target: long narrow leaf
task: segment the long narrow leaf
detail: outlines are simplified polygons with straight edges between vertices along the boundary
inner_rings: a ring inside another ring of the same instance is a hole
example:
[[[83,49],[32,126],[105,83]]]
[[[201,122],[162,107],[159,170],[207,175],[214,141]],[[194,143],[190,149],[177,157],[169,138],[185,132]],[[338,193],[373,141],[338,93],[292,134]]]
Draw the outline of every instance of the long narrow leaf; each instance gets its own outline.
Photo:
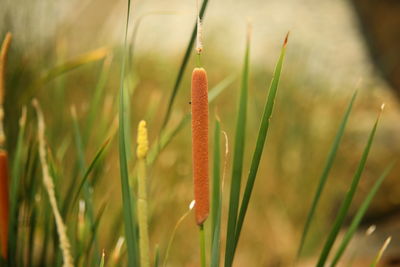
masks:
[[[159,267],[160,260],[160,256],[159,245],[157,244],[155,248],[154,259],[154,267]]]
[[[394,164],[392,164],[385,169],[383,173],[375,183],[361,205],[352,221],[350,226],[345,235],[331,264],[332,267],[337,264],[352,238],[358,227],[370,204],[381,185],[384,180],[392,169]]]
[[[94,230],[94,218],[93,203],[91,194],[90,189],[90,185],[86,178],[83,183],[83,195],[86,206],[87,212],[87,216],[92,235],[95,245],[95,258],[97,259],[101,257],[99,250],[97,240],[98,239],[95,231]],[[86,166],[84,150],[81,133],[79,125],[77,119],[76,111],[74,107],[71,109],[73,121],[74,134],[76,146],[77,156],[78,165],[80,170],[80,175],[84,175]]]
[[[125,31],[124,51],[121,66],[121,72],[119,94],[120,94],[119,105],[119,156],[120,172],[122,192],[124,225],[125,225],[125,232],[128,255],[128,266],[133,267],[138,266],[137,260],[138,256],[137,236],[134,223],[135,222],[134,215],[132,211],[135,205],[132,201],[130,190],[128,172],[127,155],[126,150],[127,152],[125,141],[125,130],[124,126],[125,120],[125,109],[124,104],[125,100],[124,93],[124,85],[125,71],[127,48],[127,38],[130,13],[130,0],[127,0],[127,17]]]
[[[100,160],[103,156],[106,149],[110,141],[110,139],[107,139],[99,149],[95,155],[95,156],[87,168],[79,185],[77,190],[76,191],[75,195],[72,199],[71,206],[74,206],[77,201],[79,198],[80,193],[84,185],[88,179],[90,175]]]
[[[235,75],[231,75],[229,76],[220,82],[214,87],[211,89],[208,95],[208,99],[209,103],[213,102],[218,95],[223,91],[231,84],[232,84],[235,79]]]
[[[87,131],[84,137],[84,144],[87,144],[88,140],[91,136],[92,131],[92,127],[96,117],[99,113],[101,106],[101,101],[109,74],[112,60],[112,55],[110,54],[104,59],[98,81],[94,91],[93,97],[90,102],[90,105],[87,117],[86,126]]]
[[[320,177],[318,186],[312,202],[312,204],[307,217],[304,227],[300,243],[297,255],[299,258],[303,249],[306,238],[317,207],[331,169],[339,147],[342,138],[355,100],[356,99],[357,91],[355,91],[349,103],[341,122],[333,143],[328,155],[323,171]]]
[[[39,85],[43,84],[65,73],[87,64],[90,63],[103,59],[108,53],[110,49],[102,47],[79,56],[78,57],[64,63],[51,69],[43,75],[42,79],[39,81]]]
[[[243,224],[247,210],[257,174],[259,165],[263,151],[267,135],[275,101],[284,59],[286,51],[287,40],[288,36],[286,36],[281,52],[280,56],[276,65],[273,78],[271,83],[267,100],[265,105],[264,112],[261,123],[258,135],[249,173],[246,186],[241,204],[240,211],[235,232],[235,238],[234,251],[235,253],[240,236]]]
[[[225,267],[230,267],[233,261],[235,242],[235,233],[239,203],[241,182],[242,173],[245,142],[246,114],[247,116],[247,101],[248,87],[249,65],[250,43],[250,36],[248,36],[246,43],[246,48],[245,53],[241,88],[239,102],[239,106],[237,118],[235,141],[232,170],[232,177],[230,195],[228,217],[227,236],[225,258]]]
[[[340,208],[337,216],[334,223],[329,235],[326,241],[317,264],[318,267],[322,267],[324,266],[333,245],[341,228],[350,206],[359,183],[362,173],[365,167],[369,152],[374,138],[379,120],[381,114],[380,112],[372,129],[370,134],[357,169],[353,177],[351,185]]]
[[[212,202],[211,219],[211,228],[213,232],[216,225],[218,210],[219,210],[220,202],[220,165],[220,123],[217,118],[215,125],[214,135],[213,152],[213,166],[212,195],[212,199],[211,204]],[[215,239],[213,233],[211,239],[211,240]]]
[[[17,140],[15,156],[14,156],[12,168],[12,176],[10,191],[10,206],[11,204],[10,213],[9,236],[8,243],[9,247],[8,256],[11,266],[13,260],[16,256],[17,227],[18,227],[17,221],[18,217],[18,200],[20,181],[22,167],[21,165],[22,149],[24,146],[24,140],[26,121],[26,107],[24,107],[22,111],[21,117],[19,122],[19,126],[20,126]]]
[[[213,148],[214,146],[213,159],[214,164],[213,169],[212,196],[211,231],[212,232],[211,237],[211,252],[210,267],[218,267],[220,259],[220,236],[221,224],[222,202],[221,185],[220,172],[221,174],[220,165],[220,136],[221,134],[220,123],[218,119],[216,119],[214,135],[214,141]]]

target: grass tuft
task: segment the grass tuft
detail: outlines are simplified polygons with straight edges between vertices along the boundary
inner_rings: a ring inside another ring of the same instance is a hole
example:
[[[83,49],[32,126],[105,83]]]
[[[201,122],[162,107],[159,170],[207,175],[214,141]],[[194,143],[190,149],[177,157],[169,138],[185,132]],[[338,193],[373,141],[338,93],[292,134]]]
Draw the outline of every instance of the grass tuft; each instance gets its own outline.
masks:
[[[306,239],[310,226],[315,214],[316,209],[323,191],[330,172],[332,168],[333,164],[335,158],[348,121],[353,105],[357,95],[357,90],[353,95],[344,114],[333,143],[328,155],[324,168],[320,177],[318,186],[312,202],[311,207],[308,213],[301,238],[300,244],[298,250],[297,257],[298,259],[301,255]]]
[[[331,230],[325,243],[320,255],[317,265],[319,267],[323,267],[325,264],[330,252],[333,245],[342,226],[354,196],[360,180],[362,174],[365,167],[366,163],[369,153],[376,131],[383,107],[382,107],[380,112],[370,133],[367,143],[365,147],[358,166],[356,171],[354,175],[349,189],[342,203]]]

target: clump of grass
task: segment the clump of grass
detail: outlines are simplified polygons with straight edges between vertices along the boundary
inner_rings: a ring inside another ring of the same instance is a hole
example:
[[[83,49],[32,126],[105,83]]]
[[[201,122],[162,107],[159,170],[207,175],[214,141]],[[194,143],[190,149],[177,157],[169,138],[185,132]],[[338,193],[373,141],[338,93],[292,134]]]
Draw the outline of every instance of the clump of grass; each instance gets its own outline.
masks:
[[[362,174],[365,167],[369,152],[373,142],[377,128],[380,117],[384,106],[382,104],[381,110],[375,122],[371,131],[362,155],[348,191],[341,205],[333,225],[322,250],[318,261],[317,266],[320,267],[324,266],[327,259],[334,244],[338,234],[343,224],[358,186]]]
[[[384,180],[393,167],[392,163],[377,180],[374,184],[361,206],[360,206],[349,227],[337,251],[335,256],[332,261],[331,266],[336,266],[352,238],[368,208],[371,202]]]
[[[91,163],[87,165],[85,161],[85,153],[92,135],[96,117],[99,113],[105,84],[111,67],[111,55],[107,49],[96,50],[52,69],[41,78],[42,85],[84,64],[105,58],[98,85],[88,111],[87,128],[82,137],[76,112],[72,111],[73,139],[69,136],[63,144],[64,155],[70,143],[69,139],[75,140],[75,168],[66,195],[62,189],[64,172],[58,163],[62,161],[47,151],[44,136],[44,119],[38,103],[34,103],[38,114],[39,150],[35,139],[26,144],[27,161],[21,182],[30,190],[25,190],[19,203],[18,186],[21,159],[20,150],[24,145],[25,118],[21,124],[14,161],[12,175],[11,197],[10,244],[14,261],[20,263],[35,264],[37,251],[41,252],[39,266],[51,261],[52,266],[60,266],[63,260],[65,266],[80,265],[113,266],[126,265],[123,256],[127,255],[127,266],[132,267],[150,267],[149,215],[147,191],[147,172],[152,167],[160,153],[170,142],[191,120],[192,124],[194,199],[188,210],[177,222],[165,250],[164,261],[165,267],[177,229],[189,214],[195,202],[195,221],[200,230],[201,266],[206,266],[206,234],[211,233],[210,266],[216,267],[220,265],[221,226],[223,190],[223,182],[228,159],[226,148],[222,178],[220,163],[220,136],[223,132],[219,118],[215,123],[213,149],[213,172],[211,210],[211,231],[205,231],[210,210],[209,181],[209,105],[233,80],[231,75],[208,93],[207,71],[200,65],[200,54],[203,49],[201,20],[208,2],[204,1],[198,13],[196,24],[177,78],[160,133],[148,152],[148,140],[145,121],[140,121],[138,129],[138,143],[135,166],[130,167],[130,97],[125,95],[130,71],[126,71],[127,57],[127,39],[130,10],[129,1],[125,29],[125,44],[122,57],[119,96],[119,160],[123,207],[121,212],[125,229],[124,237],[117,239],[120,233],[113,235],[112,245],[116,244],[113,252],[106,259],[104,249],[101,255],[97,243],[97,231],[105,205],[100,208],[97,216],[91,199],[92,189],[99,177],[97,168],[107,164],[99,164],[106,148],[112,139],[114,128],[111,129],[110,137],[99,149]],[[266,99],[256,142],[243,192],[242,182],[244,155],[247,144],[246,129],[250,66],[250,29],[246,41],[241,87],[239,91],[235,141],[226,236],[225,266],[232,266],[240,238],[265,146],[277,94],[287,46],[287,35],[284,41]],[[185,114],[175,128],[163,130],[166,125],[194,43],[195,34],[197,38],[196,48],[198,65],[192,72],[191,114]],[[372,199],[387,173],[385,173],[374,185],[359,209],[337,252],[332,265],[336,264],[349,243]],[[318,194],[314,200],[309,217],[313,217],[346,124],[355,96],[353,96],[335,140],[321,179]],[[333,230],[334,240],[343,223],[343,219],[354,195],[376,129],[375,125],[345,202]],[[18,237],[18,220],[23,216],[29,217],[29,229],[22,229],[22,234]],[[3,177],[7,164],[0,149],[0,182],[5,183]],[[44,190],[36,184],[36,168],[42,166]],[[36,241],[41,239],[40,227],[44,228],[42,252],[35,248]],[[158,266],[160,255],[157,248],[154,254],[154,266]],[[42,191],[51,200],[42,205],[41,198]],[[81,209],[75,206],[82,194],[83,200]],[[118,217],[115,229],[122,227],[122,220]],[[57,245],[61,246],[61,252],[49,250]],[[38,220],[43,213],[45,222],[43,227]],[[301,240],[303,245],[311,218]],[[149,109],[149,114],[154,114],[157,104]],[[67,236],[67,227],[71,230],[71,236]],[[54,213],[55,224],[50,218]],[[22,245],[15,245],[18,238]],[[151,124],[153,115],[148,117]],[[126,248],[122,245],[126,239]],[[7,210],[8,204],[2,209]]]
[[[331,170],[342,138],[344,134],[345,128],[347,124],[353,105],[357,95],[357,90],[353,95],[345,112],[341,122],[337,133],[326,161],[323,171],[319,180],[319,183],[309,211],[307,217],[304,227],[300,242],[299,249],[298,248],[297,258],[300,257],[313,219],[320,199]]]
[[[127,10],[124,41],[124,51],[121,64],[120,86],[119,91],[119,154],[120,172],[123,208],[123,214],[125,231],[126,241],[128,252],[128,267],[138,266],[138,242],[136,230],[136,221],[134,209],[135,205],[131,196],[129,181],[128,166],[127,158],[128,158],[127,152],[128,150],[126,142],[126,124],[125,95],[125,90],[124,85],[126,65],[126,59],[128,51],[127,43],[131,1],[127,0]]]

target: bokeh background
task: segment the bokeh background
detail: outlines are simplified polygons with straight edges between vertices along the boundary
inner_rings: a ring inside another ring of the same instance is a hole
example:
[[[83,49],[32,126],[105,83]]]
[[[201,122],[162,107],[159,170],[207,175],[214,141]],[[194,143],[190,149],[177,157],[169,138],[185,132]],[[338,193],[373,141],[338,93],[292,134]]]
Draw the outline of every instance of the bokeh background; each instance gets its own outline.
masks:
[[[305,219],[325,160],[345,108],[354,91],[358,89],[358,97],[306,246],[306,255],[299,265],[310,266],[317,255],[358,163],[364,145],[382,103],[386,105],[373,147],[352,210],[356,209],[370,187],[387,165],[400,156],[400,108],[395,90],[384,77],[382,68],[371,55],[371,43],[351,1],[304,0],[300,1],[210,0],[203,26],[204,50],[201,61],[208,72],[210,88],[231,75],[235,80],[210,107],[211,129],[217,113],[231,145],[234,137],[235,116],[246,35],[246,24],[250,21],[252,30],[249,103],[245,166],[247,172],[270,79],[285,35],[290,30],[288,51],[268,139],[235,261],[237,266],[289,266],[294,258]],[[79,1],[3,0],[0,4],[0,37],[10,30],[14,37],[8,60],[6,103],[6,127],[9,151],[13,152],[21,107],[28,104],[33,95],[39,99],[45,113],[49,146],[60,167],[63,181],[57,181],[62,186],[73,175],[75,162],[70,107],[75,105],[82,130],[90,133],[85,156],[91,158],[112,127],[117,111],[120,64],[126,12],[126,1],[86,0]],[[142,117],[148,119],[151,142],[157,137],[177,73],[196,18],[196,2],[187,0],[132,1],[129,41],[132,53],[128,83],[131,109],[130,118],[132,129]],[[186,126],[163,151],[150,170],[151,245],[159,244],[161,251],[166,248],[172,229],[192,199],[190,127]],[[357,255],[354,263],[361,266],[372,259],[384,240],[390,235],[394,237],[385,257],[385,264],[395,264],[400,249],[398,213],[400,209],[399,167],[397,163],[370,207],[359,234],[351,244],[347,258]],[[100,224],[100,245],[111,252],[122,231],[120,185],[117,151],[117,140],[113,140],[103,168],[100,182],[93,192],[96,210],[106,203],[105,215]],[[70,71],[37,89],[34,83],[52,68],[98,48],[108,49],[110,66],[102,110],[89,130],[85,118],[104,61],[99,60]],[[178,230],[170,255],[170,266],[196,266],[198,259],[197,229],[193,219],[188,217]],[[190,70],[196,63],[192,57],[177,98],[168,127],[173,127],[190,109]],[[378,225],[375,234],[366,238],[363,231],[372,224]],[[226,212],[230,172],[228,163],[224,202]],[[135,133],[133,129],[129,135],[134,149]]]

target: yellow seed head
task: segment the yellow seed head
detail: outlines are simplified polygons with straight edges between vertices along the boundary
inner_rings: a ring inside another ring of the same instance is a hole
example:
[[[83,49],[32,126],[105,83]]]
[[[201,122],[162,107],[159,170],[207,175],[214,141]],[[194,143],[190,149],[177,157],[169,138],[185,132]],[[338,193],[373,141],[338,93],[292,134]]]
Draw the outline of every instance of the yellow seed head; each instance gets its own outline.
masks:
[[[142,121],[140,121],[138,126],[137,145],[138,143],[137,150],[137,155],[138,159],[141,159],[146,157],[148,150],[148,136],[147,132],[146,123],[143,119]]]

